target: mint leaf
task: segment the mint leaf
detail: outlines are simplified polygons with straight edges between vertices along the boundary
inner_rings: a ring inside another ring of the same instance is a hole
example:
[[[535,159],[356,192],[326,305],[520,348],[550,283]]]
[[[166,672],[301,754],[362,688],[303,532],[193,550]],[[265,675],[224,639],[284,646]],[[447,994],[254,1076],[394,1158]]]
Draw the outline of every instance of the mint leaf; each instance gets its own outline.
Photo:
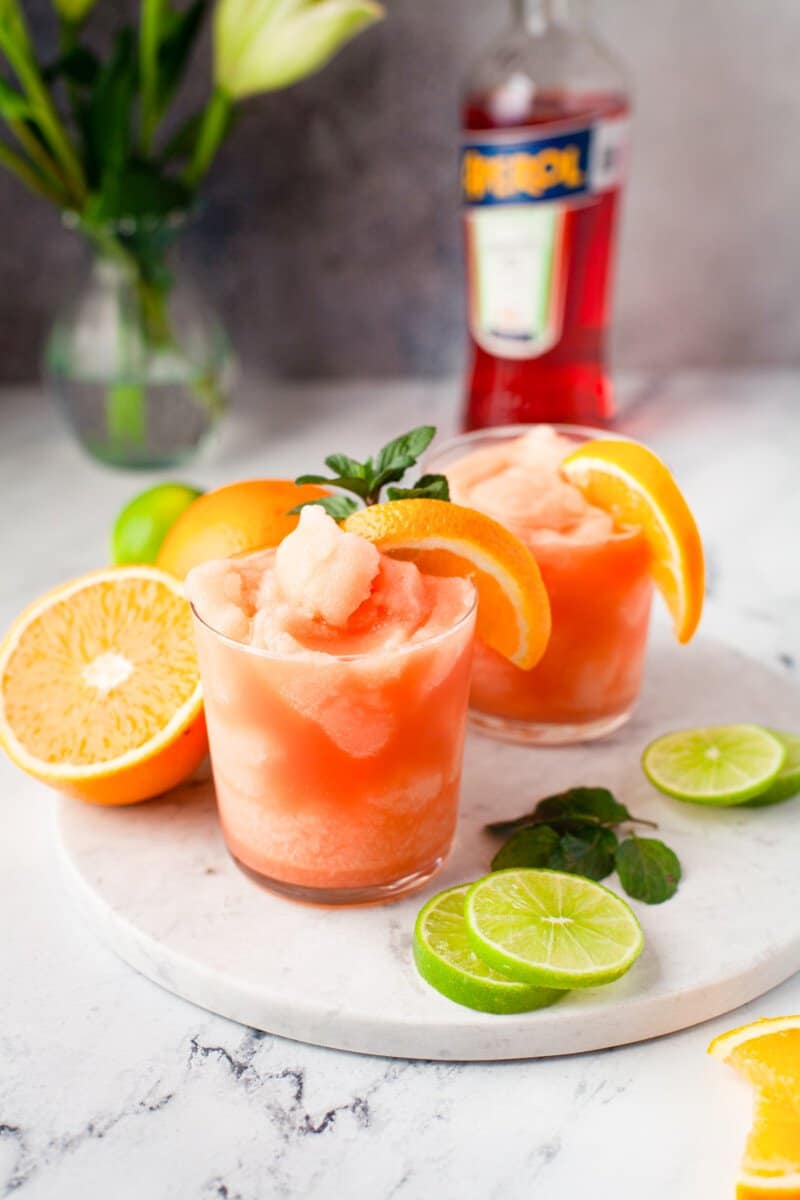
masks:
[[[298,484],[312,483],[338,487],[346,491],[351,491],[364,500],[368,497],[372,488],[371,481],[361,476],[337,476],[329,477],[312,474],[298,476],[295,481]]]
[[[324,459],[326,465],[340,476],[368,479],[372,473],[369,463],[360,463],[346,455],[340,454],[333,454]]]
[[[375,462],[371,457],[362,462],[337,452],[326,457],[324,462],[335,475],[303,474],[296,479],[297,484],[312,483],[329,485],[354,494],[369,506],[380,502],[382,489],[387,485],[401,481],[407,469],[416,464],[418,456],[426,449],[436,432],[435,426],[422,426],[396,438],[381,449]],[[447,482],[442,476],[424,475],[412,489],[390,489],[390,499],[418,497],[448,499]]]
[[[511,867],[530,868],[539,868],[547,866],[552,855],[557,849],[561,840],[559,834],[550,827],[544,825],[525,829],[515,834],[497,853],[492,860],[491,867],[493,871]]]
[[[680,863],[674,852],[658,839],[641,838],[634,835],[622,842],[616,850],[615,864],[622,886],[630,896],[649,904],[659,904],[671,898],[677,890],[682,873]]]
[[[341,522],[358,509],[356,501],[346,496],[330,496],[302,503],[289,510],[289,515],[299,514],[303,508],[311,506],[320,506],[337,522]]]
[[[551,855],[547,864],[549,868],[583,876],[596,881],[606,878],[614,869],[618,839],[611,829],[600,827],[590,827],[574,833],[568,832],[562,835],[558,846]]]
[[[576,787],[541,800],[532,811],[510,820],[492,823],[486,827],[489,832],[502,836],[508,835],[520,829],[540,824],[556,825],[563,831],[579,831],[584,825],[614,826],[625,821],[639,821],[629,813],[625,806],[619,803],[608,789],[596,787]]]
[[[415,463],[428,447],[436,433],[436,426],[420,426],[399,437],[392,440],[381,449],[377,457],[375,469],[376,478],[388,469],[406,469]]]
[[[447,478],[442,475],[434,474],[430,475],[423,475],[411,489],[388,487],[387,492],[388,498],[392,501],[405,499],[426,498],[446,501],[450,500],[449,486]]]
[[[534,813],[538,822],[557,822],[566,828],[572,825],[589,823],[604,826],[612,826],[631,819],[630,814],[625,806],[619,803],[608,789],[598,788],[578,787],[544,799],[537,806]]]

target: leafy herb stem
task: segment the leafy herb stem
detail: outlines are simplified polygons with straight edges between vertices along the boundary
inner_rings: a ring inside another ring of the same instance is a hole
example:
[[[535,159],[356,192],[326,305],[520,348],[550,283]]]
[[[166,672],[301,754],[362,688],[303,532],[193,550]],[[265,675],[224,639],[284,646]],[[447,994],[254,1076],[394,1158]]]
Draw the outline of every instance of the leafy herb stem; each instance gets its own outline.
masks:
[[[330,455],[323,461],[334,475],[309,474],[298,476],[297,484],[322,484],[334,487],[345,493],[307,502],[321,507],[339,522],[357,510],[360,502],[367,507],[381,503],[383,490],[390,501],[419,498],[449,501],[449,489],[446,477],[438,474],[423,474],[411,488],[393,486],[402,480],[409,469],[415,466],[435,435],[435,426],[420,426],[390,441],[373,457],[360,461],[339,453]],[[307,504],[300,504],[292,512],[299,512]]]

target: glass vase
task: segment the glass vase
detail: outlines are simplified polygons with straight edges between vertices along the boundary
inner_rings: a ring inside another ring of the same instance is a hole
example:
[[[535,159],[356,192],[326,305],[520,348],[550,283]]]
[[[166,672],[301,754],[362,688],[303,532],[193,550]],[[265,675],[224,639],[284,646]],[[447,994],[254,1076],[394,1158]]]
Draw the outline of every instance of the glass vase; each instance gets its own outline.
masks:
[[[185,225],[184,216],[130,220],[99,228],[68,220],[84,237],[92,257],[88,278],[55,320],[45,351],[45,373],[66,421],[85,450],[96,459],[112,466],[139,469],[166,468],[187,461],[209,440],[224,413],[233,372],[233,354],[225,330],[201,292],[176,259],[178,237]]]

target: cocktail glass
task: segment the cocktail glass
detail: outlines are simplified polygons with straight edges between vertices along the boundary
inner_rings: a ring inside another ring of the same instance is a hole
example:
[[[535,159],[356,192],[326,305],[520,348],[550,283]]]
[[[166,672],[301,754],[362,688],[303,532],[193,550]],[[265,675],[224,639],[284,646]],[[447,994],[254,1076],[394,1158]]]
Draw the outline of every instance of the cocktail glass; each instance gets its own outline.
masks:
[[[263,886],[292,899],[328,905],[366,904],[391,900],[424,885],[445,862],[456,828],[477,601],[449,628],[422,641],[364,654],[277,654],[229,639],[211,627],[193,610],[213,770],[222,829],[229,851],[242,869]]]
[[[527,671],[514,666],[478,639],[475,649],[470,701],[470,722],[477,728],[504,740],[546,745],[583,742],[609,734],[629,719],[641,687],[653,590],[650,553],[645,538],[639,529],[616,529],[608,539],[592,542],[571,541],[569,535],[521,525],[504,512],[486,512],[505,525],[531,549],[539,565],[552,607],[552,635],[544,656],[537,666]],[[504,443],[529,431],[531,425],[511,425],[470,433],[451,439],[427,458],[425,470],[447,474],[448,466],[475,450]],[[592,428],[554,424],[554,431],[578,443],[610,435]]]

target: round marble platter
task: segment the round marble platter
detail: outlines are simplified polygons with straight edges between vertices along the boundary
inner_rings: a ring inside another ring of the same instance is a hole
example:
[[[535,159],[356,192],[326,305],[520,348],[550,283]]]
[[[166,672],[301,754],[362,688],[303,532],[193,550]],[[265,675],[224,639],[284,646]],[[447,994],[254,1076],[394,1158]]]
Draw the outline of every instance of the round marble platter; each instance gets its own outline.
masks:
[[[590,1051],[667,1034],[730,1010],[762,994],[800,969],[800,907],[794,902],[800,846],[800,799],[773,808],[713,810],[678,803],[656,793],[642,775],[638,760],[643,746],[660,732],[690,725],[749,720],[800,731],[800,695],[787,680],[718,643],[704,640],[682,651],[660,634],[651,648],[644,694],[630,724],[608,739],[582,748],[532,750],[470,735],[466,752],[461,816],[455,849],[445,869],[425,891],[388,906],[341,910],[304,907],[272,896],[248,880],[228,858],[215,818],[213,788],[208,780],[190,784],[160,800],[116,811],[61,801],[57,825],[68,887],[89,927],[130,965],[171,992],[243,1024],[296,1040],[363,1053],[435,1060],[503,1060]],[[527,811],[539,797],[579,784],[609,786],[633,813],[657,821],[661,835],[679,854],[685,875],[675,898],[661,906],[634,905],[645,931],[646,949],[627,977],[606,988],[568,993],[554,1006],[531,1014],[497,1017],[457,1006],[428,987],[415,972],[410,951],[413,922],[423,900],[440,888],[485,874],[498,843],[482,831],[486,821]]]

